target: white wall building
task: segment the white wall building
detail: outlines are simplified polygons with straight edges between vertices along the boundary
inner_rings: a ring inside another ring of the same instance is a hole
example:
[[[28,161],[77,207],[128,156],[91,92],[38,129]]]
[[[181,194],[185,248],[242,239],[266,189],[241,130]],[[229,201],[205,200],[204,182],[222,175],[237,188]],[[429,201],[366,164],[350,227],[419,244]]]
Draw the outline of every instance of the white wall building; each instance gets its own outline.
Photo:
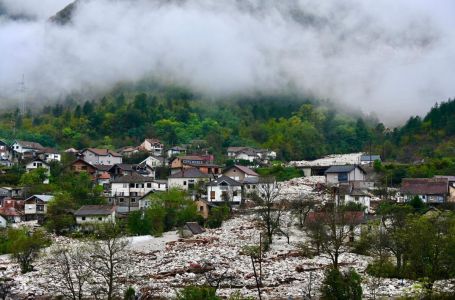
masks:
[[[332,166],[325,171],[326,180],[326,184],[330,185],[334,185],[342,183],[346,183],[358,181],[365,181],[366,172],[360,167],[356,165],[338,165],[336,166]]]
[[[44,184],[48,184],[49,182],[50,171],[50,167],[49,164],[41,160],[37,159],[27,163],[25,168],[27,173],[28,173],[39,168],[45,169],[46,171],[45,173],[47,177],[43,182]]]
[[[116,211],[115,206],[111,205],[85,205],[75,212],[74,214],[76,218],[76,222],[78,225],[82,225],[100,223],[105,223],[110,222],[115,223]]]
[[[82,153],[83,159],[93,165],[108,165],[121,164],[122,162],[122,156],[118,153],[114,151],[107,149],[87,148],[82,151]]]
[[[242,200],[242,187],[241,183],[227,176],[222,176],[216,179],[215,179],[207,184],[207,200],[210,204],[210,202],[223,202],[228,201],[234,204],[240,204]]]

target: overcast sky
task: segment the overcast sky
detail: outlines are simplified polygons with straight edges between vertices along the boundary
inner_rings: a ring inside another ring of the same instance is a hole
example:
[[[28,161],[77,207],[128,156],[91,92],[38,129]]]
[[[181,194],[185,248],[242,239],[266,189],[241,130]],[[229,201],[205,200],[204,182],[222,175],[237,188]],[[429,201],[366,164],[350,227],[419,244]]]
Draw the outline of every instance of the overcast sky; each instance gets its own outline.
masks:
[[[70,25],[62,26],[48,22],[48,18],[67,5],[71,0],[0,0],[0,6],[4,12],[0,19],[0,101],[18,100],[18,83],[24,73],[26,82],[28,101],[45,101],[59,99],[72,92],[106,91],[118,82],[134,81],[151,76],[184,84],[213,96],[224,96],[234,93],[246,93],[256,91],[275,92],[292,87],[306,95],[311,95],[361,109],[366,113],[374,112],[382,120],[390,124],[396,124],[412,115],[425,113],[435,103],[455,96],[455,1],[397,0],[368,1],[354,0],[299,1],[219,0],[166,1],[160,0],[81,0]]]

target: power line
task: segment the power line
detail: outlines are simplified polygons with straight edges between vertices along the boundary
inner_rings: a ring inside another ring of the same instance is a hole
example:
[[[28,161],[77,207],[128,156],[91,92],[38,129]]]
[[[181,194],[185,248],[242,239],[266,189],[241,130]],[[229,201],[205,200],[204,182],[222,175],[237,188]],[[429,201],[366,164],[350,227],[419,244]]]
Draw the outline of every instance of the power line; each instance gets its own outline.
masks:
[[[26,90],[25,79],[24,75],[22,75],[22,79],[20,83],[19,81],[19,87],[20,99],[19,108],[22,115],[25,115],[26,113],[26,103],[25,94]]]

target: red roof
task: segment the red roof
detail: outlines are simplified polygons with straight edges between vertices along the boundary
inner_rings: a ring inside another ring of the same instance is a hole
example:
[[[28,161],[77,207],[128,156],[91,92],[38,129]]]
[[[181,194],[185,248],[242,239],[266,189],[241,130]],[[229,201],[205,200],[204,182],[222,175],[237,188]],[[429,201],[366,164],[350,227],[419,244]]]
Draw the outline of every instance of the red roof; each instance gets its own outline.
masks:
[[[100,179],[110,179],[111,177],[109,173],[108,172],[104,172],[102,173],[97,177]]]
[[[20,216],[24,213],[21,211],[20,211],[13,207],[9,207],[11,208],[0,208],[0,215],[5,216]]]
[[[406,178],[402,180],[401,192],[404,194],[417,195],[444,195],[448,193],[448,178]]]
[[[341,214],[337,216],[339,219],[343,219],[343,223],[350,224],[360,224],[364,219],[364,212],[362,211],[346,211],[342,216]],[[333,215],[332,217],[332,212],[320,211],[318,212],[310,212],[307,217],[306,222],[309,223],[329,223],[331,219],[332,221]]]

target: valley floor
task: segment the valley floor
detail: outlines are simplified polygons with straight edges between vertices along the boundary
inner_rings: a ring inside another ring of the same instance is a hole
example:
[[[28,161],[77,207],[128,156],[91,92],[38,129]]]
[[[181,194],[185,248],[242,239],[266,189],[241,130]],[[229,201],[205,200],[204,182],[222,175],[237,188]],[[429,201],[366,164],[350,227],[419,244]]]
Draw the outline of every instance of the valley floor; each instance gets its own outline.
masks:
[[[125,257],[127,267],[122,271],[123,291],[129,284],[143,295],[171,298],[175,295],[176,290],[186,285],[206,283],[207,277],[218,278],[223,275],[218,294],[227,296],[237,291],[246,296],[258,296],[250,257],[242,254],[242,247],[259,243],[259,231],[253,216],[239,216],[227,221],[218,229],[208,229],[205,233],[186,239],[180,239],[176,232],[168,232],[158,238],[148,236],[130,237]],[[330,260],[322,255],[311,259],[302,257],[298,253],[297,244],[305,240],[305,236],[298,229],[290,228],[291,239],[288,245],[285,237],[276,237],[270,251],[266,252],[262,265],[263,283],[262,293],[263,299],[301,299],[311,291],[313,299],[317,299],[318,291],[323,279],[324,270],[330,265]],[[0,256],[0,268],[6,277],[14,278],[16,285],[13,290],[15,295],[55,295],[54,289],[59,283],[51,280],[46,274],[50,267],[44,256],[35,263],[35,271],[22,275],[17,264],[12,263],[8,255]],[[362,285],[365,298],[371,298],[374,291],[377,298],[388,299],[417,292],[413,281],[393,279],[374,280],[363,272],[371,258],[350,253],[346,253],[341,256],[342,269],[353,268],[362,275],[364,281]],[[55,237],[53,246],[60,244],[76,244],[81,242],[72,239]]]

